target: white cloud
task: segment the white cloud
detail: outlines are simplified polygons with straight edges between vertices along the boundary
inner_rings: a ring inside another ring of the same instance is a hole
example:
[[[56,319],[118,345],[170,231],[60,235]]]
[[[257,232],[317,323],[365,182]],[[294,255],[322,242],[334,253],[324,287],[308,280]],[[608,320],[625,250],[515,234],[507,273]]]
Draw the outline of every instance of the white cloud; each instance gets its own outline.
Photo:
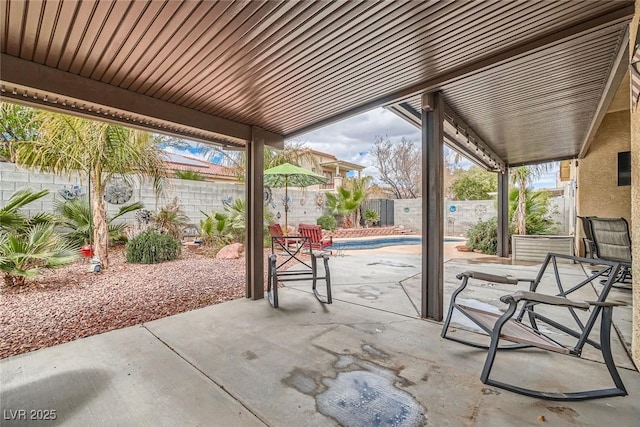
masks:
[[[388,137],[393,142],[398,142],[403,136],[419,144],[421,131],[389,111],[382,108],[372,110],[316,130],[298,137],[295,140],[303,143],[313,149],[332,154],[339,159],[367,166],[363,174],[377,176],[377,171],[372,165],[372,160],[369,155],[369,151],[373,146],[377,135]]]

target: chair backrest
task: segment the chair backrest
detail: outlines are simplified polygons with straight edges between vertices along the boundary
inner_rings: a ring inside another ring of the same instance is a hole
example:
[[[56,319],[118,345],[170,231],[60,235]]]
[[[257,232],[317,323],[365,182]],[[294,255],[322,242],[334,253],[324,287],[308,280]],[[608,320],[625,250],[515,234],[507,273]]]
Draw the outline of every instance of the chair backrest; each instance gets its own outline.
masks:
[[[309,237],[310,243],[312,249],[316,249],[323,250],[328,247],[332,245],[332,239],[324,239],[322,233],[322,229],[320,225],[304,224],[299,224],[299,232],[301,236]]]
[[[322,239],[322,231],[320,225],[304,224],[299,224],[299,232],[301,236],[309,237],[312,244],[319,243]]]
[[[623,218],[590,218],[589,221],[597,256],[601,259],[631,263],[632,258],[630,233],[627,221]]]
[[[269,233],[270,233],[272,237],[283,237],[283,232],[281,227],[279,223],[270,223],[268,226]]]
[[[597,216],[578,216],[579,220],[580,219],[584,234],[587,239],[593,241],[593,236],[591,231],[590,220],[593,218],[597,218]]]

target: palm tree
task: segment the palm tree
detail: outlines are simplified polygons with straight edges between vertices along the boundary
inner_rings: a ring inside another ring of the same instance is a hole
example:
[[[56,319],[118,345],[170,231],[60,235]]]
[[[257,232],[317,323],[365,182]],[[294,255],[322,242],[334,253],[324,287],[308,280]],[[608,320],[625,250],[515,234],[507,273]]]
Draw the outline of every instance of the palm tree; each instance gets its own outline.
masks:
[[[72,200],[54,201],[54,210],[59,216],[64,227],[71,230],[63,234],[66,238],[81,245],[84,245],[90,242],[93,235],[93,224],[91,208],[88,198],[85,195]],[[143,204],[139,202],[123,205],[115,215],[107,218],[110,242],[121,241],[125,237],[126,223],[115,223],[114,220],[126,214],[143,208]]]
[[[361,208],[363,203],[369,198],[369,189],[373,180],[373,176],[366,176],[360,177],[346,178],[344,186],[350,189],[353,194],[355,199],[359,201],[358,206],[355,211],[355,223],[356,227],[360,222],[360,216],[362,216]]]
[[[556,229],[556,222],[551,218],[550,205],[550,192],[545,190],[534,190],[526,187],[525,192],[526,203],[525,201],[526,221],[526,234],[537,235],[552,234]],[[520,190],[516,188],[512,188],[509,192],[509,217],[514,219],[514,215],[518,208]]]
[[[167,175],[164,162],[151,134],[114,125],[51,112],[40,111],[35,114],[35,119],[39,124],[37,141],[19,144],[17,150],[17,163],[29,167],[56,174],[71,174],[75,172],[90,180],[93,223],[93,242],[95,255],[100,258],[103,268],[108,268],[108,225],[104,197],[106,184],[112,177],[121,177],[130,184],[134,178],[144,179],[151,176],[156,194],[162,193],[164,179]]]
[[[515,234],[527,234],[526,229],[526,220],[527,216],[526,203],[526,187],[545,173],[549,171],[554,164],[552,163],[541,164],[522,166],[510,170],[512,183],[517,185],[519,189],[518,202],[516,210],[513,219],[515,223]]]
[[[264,149],[264,170],[268,169],[284,163],[290,163],[299,166],[305,167],[309,165],[313,168],[319,169],[319,164],[317,159],[310,148],[306,147],[300,142],[286,142],[282,151],[268,148]],[[225,165],[232,170],[237,180],[243,183],[246,175],[246,154],[242,151],[224,151],[215,147],[198,145],[206,159],[211,160],[217,155],[222,155]]]

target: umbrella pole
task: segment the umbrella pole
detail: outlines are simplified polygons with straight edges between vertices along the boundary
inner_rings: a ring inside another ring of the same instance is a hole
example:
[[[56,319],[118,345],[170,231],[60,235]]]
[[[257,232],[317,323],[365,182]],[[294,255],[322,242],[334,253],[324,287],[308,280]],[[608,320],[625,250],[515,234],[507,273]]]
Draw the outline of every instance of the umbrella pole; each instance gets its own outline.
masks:
[[[288,177],[289,176],[285,175],[285,223],[284,236],[288,235],[288,184]]]

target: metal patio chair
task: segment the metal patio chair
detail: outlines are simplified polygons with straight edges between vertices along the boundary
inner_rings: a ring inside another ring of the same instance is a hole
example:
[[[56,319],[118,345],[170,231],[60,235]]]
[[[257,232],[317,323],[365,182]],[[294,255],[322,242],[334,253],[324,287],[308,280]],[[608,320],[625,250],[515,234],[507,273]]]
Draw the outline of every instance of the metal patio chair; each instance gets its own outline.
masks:
[[[598,217],[595,216],[578,216],[581,222],[581,223],[585,237],[582,238],[582,242],[584,250],[585,257],[589,257],[593,258],[595,255],[595,247],[592,234],[591,232],[590,219]]]
[[[488,351],[480,378],[483,383],[524,395],[543,399],[573,401],[627,395],[626,390],[615,365],[611,350],[611,324],[613,307],[620,304],[608,302],[607,298],[616,277],[622,266],[619,262],[592,259],[549,253],[535,279],[520,279],[470,271],[457,275],[462,282],[459,288],[453,293],[447,317],[444,323],[441,337]],[[569,392],[542,391],[492,379],[491,375],[495,360],[500,350],[515,350],[532,347],[580,358],[586,343],[600,351],[614,387],[609,388]],[[469,280],[516,285],[521,282],[528,283],[528,291],[519,291],[499,298],[502,302],[509,305],[505,312],[495,313],[468,306],[457,300],[468,284]],[[458,311],[475,324],[491,338],[488,344],[457,337],[458,331],[449,330],[453,312]],[[603,267],[594,271],[578,283],[563,283],[558,267],[558,261],[564,259],[592,266],[599,265]],[[576,301],[567,297],[591,283],[608,275],[596,301]],[[567,309],[574,324],[567,324],[556,315],[549,314],[549,307],[562,307]],[[541,294],[538,289],[543,280],[547,286],[551,278],[557,290],[555,295]],[[590,336],[599,316],[600,318],[600,336],[598,340]],[[577,310],[591,310],[586,320],[578,315]],[[561,331],[564,335],[561,340],[556,331]],[[510,344],[500,345],[501,340]]]
[[[304,224],[299,224],[299,231],[300,235],[305,236],[309,238],[308,249],[314,250],[325,251],[329,247],[333,245],[332,237],[323,237],[322,233],[322,229],[320,225]],[[332,252],[329,250],[330,254]]]
[[[624,218],[600,218],[592,217],[589,221],[590,228],[593,239],[596,257],[601,260],[606,260],[620,262],[622,266],[621,270],[616,278],[615,283],[627,284],[631,284],[632,280],[631,268],[632,260],[632,251],[630,233],[628,223]],[[631,289],[627,286],[615,286],[620,288]]]

